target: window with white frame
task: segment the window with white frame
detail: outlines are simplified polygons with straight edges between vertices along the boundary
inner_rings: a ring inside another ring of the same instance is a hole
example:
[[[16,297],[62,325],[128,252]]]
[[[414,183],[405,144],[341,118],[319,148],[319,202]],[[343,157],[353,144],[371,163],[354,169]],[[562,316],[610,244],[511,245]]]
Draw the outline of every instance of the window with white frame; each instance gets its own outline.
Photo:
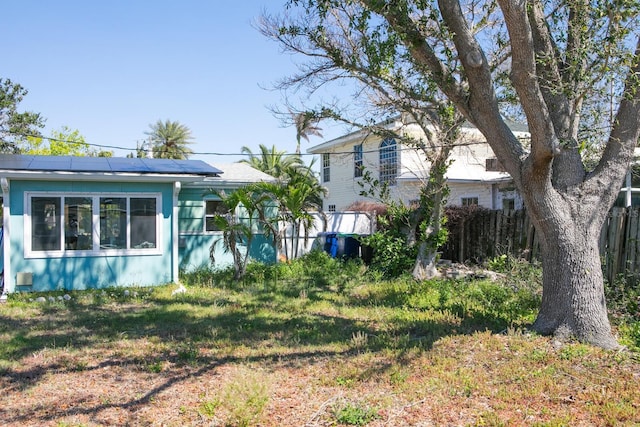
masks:
[[[392,185],[396,183],[398,169],[397,160],[397,145],[395,140],[391,138],[388,138],[381,142],[379,149],[380,163],[380,182],[384,184],[386,182]]]
[[[330,157],[329,153],[323,153],[322,156],[322,170],[323,182],[329,182],[330,180]]]
[[[25,221],[25,229],[27,236],[25,248],[26,254],[32,256],[65,256],[82,255],[114,251],[128,253],[160,253],[160,217],[161,195],[156,193],[132,194],[105,194],[95,195],[77,194],[27,193],[27,213]]]
[[[462,197],[461,200],[461,205],[464,206],[468,206],[477,205],[479,204],[478,197]]]
[[[65,250],[93,250],[92,233],[93,228],[92,200],[90,197],[64,197],[65,227]]]
[[[331,212],[336,212],[336,205],[334,204],[329,204],[328,207],[328,211]]]
[[[220,231],[220,229],[215,223],[214,218],[219,215],[227,215],[229,211],[225,204],[219,200],[205,200],[205,231],[210,232],[216,231]]]
[[[363,177],[363,149],[362,144],[354,145],[354,178]]]

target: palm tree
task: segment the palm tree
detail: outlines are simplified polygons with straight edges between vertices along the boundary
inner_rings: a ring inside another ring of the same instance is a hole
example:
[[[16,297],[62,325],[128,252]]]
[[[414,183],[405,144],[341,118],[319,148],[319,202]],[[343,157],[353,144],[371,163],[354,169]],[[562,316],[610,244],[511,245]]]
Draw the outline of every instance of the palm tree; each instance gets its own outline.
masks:
[[[215,263],[215,252],[218,242],[222,244],[224,250],[232,254],[235,272],[234,279],[239,280],[245,275],[250,256],[250,252],[256,229],[261,221],[264,221],[267,216],[265,212],[272,205],[271,196],[255,186],[251,185],[239,188],[229,193],[222,191],[212,190],[212,194],[219,196],[228,211],[227,215],[218,214],[213,217],[214,224],[223,232],[223,236],[212,244],[210,248],[210,260]],[[242,219],[237,215],[243,212]]]
[[[305,210],[312,211],[321,211],[323,204],[323,198],[327,193],[327,189],[321,185],[318,179],[312,171],[314,162],[313,160],[310,165],[302,168],[293,168],[287,171],[288,177],[288,186],[292,188],[299,187],[305,187],[306,197],[305,197],[303,206]]]
[[[176,121],[164,120],[166,121],[159,120],[154,124],[150,125],[150,131],[146,132],[152,145],[153,158],[176,159],[186,159],[194,152],[187,146],[193,143],[193,139],[190,129],[186,126]]]
[[[304,233],[304,242],[306,246],[309,236],[309,229],[312,227],[314,220],[310,212],[322,212],[322,200],[327,191],[319,182],[312,172],[311,167],[304,169],[298,168],[290,172],[290,178],[287,185],[284,190],[285,194],[281,201],[282,206],[285,219],[292,225],[291,248],[292,258],[296,258],[299,253],[299,249],[300,233]]]
[[[278,182],[266,182],[260,183],[256,187],[276,200],[280,211],[279,216],[272,221],[265,218],[262,221],[266,231],[273,237],[275,245],[279,250],[284,242],[286,259],[296,258],[298,252],[298,243],[300,235],[304,232],[305,242],[308,237],[308,230],[311,226],[313,219],[310,212],[315,211],[322,212],[322,200],[327,191],[320,183],[312,171],[313,161],[310,165],[306,166],[299,155],[288,155],[283,151],[278,151],[273,145],[270,149],[260,144],[260,154],[255,154],[247,147],[242,147],[241,152],[249,156],[239,162],[245,163],[276,178]],[[278,227],[278,221],[283,221],[291,226],[291,252],[287,248],[287,242],[284,236],[285,230]]]
[[[277,183],[265,182],[257,184],[256,188],[260,189],[277,201],[279,214],[274,223],[266,224],[277,247],[281,250],[283,242],[286,259],[297,258],[299,251],[299,242],[301,233],[304,233],[304,239],[305,245],[309,236],[308,232],[313,223],[312,211],[322,212],[322,199],[326,192],[326,188],[322,187],[317,179],[313,174],[311,167],[291,167],[286,172],[286,178]],[[290,243],[290,250],[288,246],[285,228],[278,228],[277,223],[281,221],[291,226]]]
[[[310,136],[315,136],[322,137],[322,129],[318,125],[319,121],[312,113],[306,112],[300,113],[292,113],[293,119],[296,129],[296,138],[297,142],[296,153],[299,156],[301,152],[300,147],[302,138],[308,141]]]
[[[260,154],[254,154],[251,149],[245,146],[241,147],[241,152],[249,157],[245,159],[240,160],[241,163],[245,163],[280,180],[285,179],[287,171],[291,168],[305,166],[299,156],[286,155],[285,151],[280,151],[276,149],[275,145],[269,149],[265,145],[259,144]]]

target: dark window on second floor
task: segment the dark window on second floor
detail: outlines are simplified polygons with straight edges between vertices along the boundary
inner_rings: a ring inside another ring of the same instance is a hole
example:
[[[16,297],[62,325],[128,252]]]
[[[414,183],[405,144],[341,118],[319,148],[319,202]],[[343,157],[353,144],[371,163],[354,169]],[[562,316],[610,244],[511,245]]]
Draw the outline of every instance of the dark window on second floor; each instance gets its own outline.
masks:
[[[387,182],[392,185],[395,184],[398,170],[397,157],[397,145],[395,139],[389,138],[383,141],[380,145],[379,151],[380,161],[380,182]]]
[[[322,156],[322,172],[323,182],[329,182],[330,180],[330,157],[329,153],[323,153]]]
[[[363,151],[362,144],[359,144],[354,146],[354,177],[362,177],[363,175]]]

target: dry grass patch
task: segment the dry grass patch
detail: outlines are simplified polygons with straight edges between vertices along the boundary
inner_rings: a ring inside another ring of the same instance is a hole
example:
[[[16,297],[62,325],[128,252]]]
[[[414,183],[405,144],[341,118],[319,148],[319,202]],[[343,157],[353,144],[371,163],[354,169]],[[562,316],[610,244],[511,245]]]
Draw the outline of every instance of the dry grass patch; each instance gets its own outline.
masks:
[[[331,280],[304,283],[304,299],[292,283],[283,281],[218,287],[190,286],[186,294],[171,296],[172,287],[131,291],[127,298],[119,291],[75,293],[70,303],[40,304],[28,301],[28,296],[13,296],[0,309],[0,334],[4,344],[0,350],[0,424],[23,426],[324,426],[347,425],[388,426],[562,426],[640,425],[640,366],[637,352],[608,352],[578,344],[555,345],[551,339],[527,333],[524,327],[535,312],[535,297],[493,283],[468,281],[415,283],[407,280],[335,285]],[[491,308],[482,304],[493,301]]]

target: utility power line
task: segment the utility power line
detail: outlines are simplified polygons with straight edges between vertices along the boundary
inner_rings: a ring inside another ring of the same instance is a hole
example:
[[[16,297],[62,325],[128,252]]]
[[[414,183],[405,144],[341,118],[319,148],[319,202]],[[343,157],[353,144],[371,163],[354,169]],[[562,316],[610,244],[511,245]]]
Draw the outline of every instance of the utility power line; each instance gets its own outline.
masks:
[[[133,148],[114,145],[99,144],[84,142],[85,145],[96,148],[118,150],[129,151],[133,153],[137,153],[142,148],[138,147]],[[203,151],[192,151],[188,155],[203,155],[226,156],[242,156],[251,157],[250,153],[227,153]],[[29,137],[45,139],[51,141],[67,143],[78,143],[78,141],[74,141],[30,134],[14,134],[12,135],[23,137]],[[335,156],[354,155],[354,150],[349,150],[345,151],[331,151],[323,154],[328,154],[330,157]],[[484,145],[487,141],[470,141],[453,144],[455,147],[479,145]],[[294,155],[299,156],[315,156],[319,154],[305,153],[299,153],[276,152],[273,155],[277,156],[283,155],[286,156]],[[415,151],[421,148],[404,145],[397,150],[400,151]],[[438,149],[446,146],[443,144],[429,144],[428,148]],[[379,150],[375,148],[373,149],[360,151],[360,153],[377,153]],[[253,153],[253,156],[259,157],[265,155],[271,155],[271,153]],[[142,149],[145,153],[147,150]]]

